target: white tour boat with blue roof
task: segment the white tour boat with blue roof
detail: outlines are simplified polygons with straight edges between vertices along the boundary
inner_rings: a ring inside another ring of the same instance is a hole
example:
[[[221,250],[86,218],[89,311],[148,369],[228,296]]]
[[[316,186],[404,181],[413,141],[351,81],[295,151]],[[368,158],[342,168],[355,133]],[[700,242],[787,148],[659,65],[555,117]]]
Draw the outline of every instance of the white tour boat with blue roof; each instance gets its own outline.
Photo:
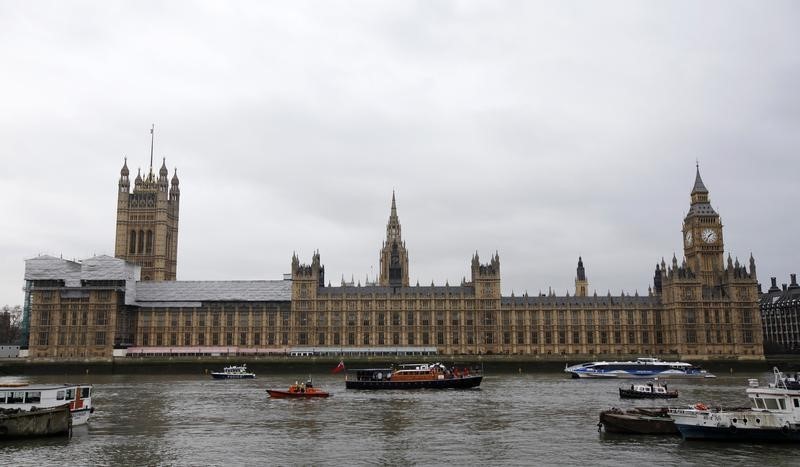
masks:
[[[689,363],[663,361],[654,357],[641,357],[633,361],[600,361],[584,363],[566,367],[564,371],[571,374],[573,378],[637,378],[690,377],[714,377],[706,371]]]

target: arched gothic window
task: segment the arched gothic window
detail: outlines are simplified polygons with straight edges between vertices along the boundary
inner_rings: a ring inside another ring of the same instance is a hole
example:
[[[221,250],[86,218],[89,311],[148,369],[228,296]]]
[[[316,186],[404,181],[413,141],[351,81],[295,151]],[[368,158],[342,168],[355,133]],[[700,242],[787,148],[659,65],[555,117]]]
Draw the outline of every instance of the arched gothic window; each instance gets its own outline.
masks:
[[[146,253],[152,253],[153,241],[153,234],[152,230],[148,230],[147,232],[146,243]]]
[[[135,254],[136,250],[136,233],[135,229],[130,231],[129,240],[129,254]]]

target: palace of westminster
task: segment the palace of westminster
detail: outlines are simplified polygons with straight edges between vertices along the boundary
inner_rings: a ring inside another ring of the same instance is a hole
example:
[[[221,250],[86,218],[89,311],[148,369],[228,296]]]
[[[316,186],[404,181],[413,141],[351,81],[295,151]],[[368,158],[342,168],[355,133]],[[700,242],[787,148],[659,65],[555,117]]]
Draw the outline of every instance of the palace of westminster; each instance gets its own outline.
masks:
[[[499,254],[482,263],[477,253],[470,259],[471,277],[459,285],[427,286],[409,285],[409,262],[393,193],[385,240],[380,251],[380,274],[375,284],[325,286],[325,269],[317,251],[306,265],[295,255],[291,258],[291,273],[282,280],[238,281],[176,281],[180,191],[177,172],[170,178],[164,161],[157,175],[151,167],[144,177],[138,173],[131,191],[127,160],[119,174],[115,257],[97,256],[76,262],[42,255],[25,261],[25,313],[29,358],[108,358],[125,355],[267,355],[299,348],[335,352],[344,349],[375,353],[424,348],[443,355],[514,354],[543,357],[559,355],[605,357],[644,355],[677,357],[763,359],[762,331],[755,263],[751,255],[747,267],[724,257],[722,224],[697,169],[688,212],[683,221],[684,259],[656,264],[651,289],[646,296],[588,294],[589,284],[581,258],[578,262],[574,295],[502,296]]]

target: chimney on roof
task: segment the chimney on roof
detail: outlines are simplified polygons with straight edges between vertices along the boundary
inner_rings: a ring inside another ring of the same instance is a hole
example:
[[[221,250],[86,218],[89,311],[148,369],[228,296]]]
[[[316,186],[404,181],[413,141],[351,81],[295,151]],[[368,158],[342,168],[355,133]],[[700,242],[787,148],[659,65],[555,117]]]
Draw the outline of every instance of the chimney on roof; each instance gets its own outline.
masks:
[[[784,283],[782,285],[782,291],[785,292],[787,291],[787,285],[788,284]]]
[[[789,286],[790,289],[800,288],[800,285],[798,285],[796,275],[797,274],[794,273],[790,274],[791,282]]]

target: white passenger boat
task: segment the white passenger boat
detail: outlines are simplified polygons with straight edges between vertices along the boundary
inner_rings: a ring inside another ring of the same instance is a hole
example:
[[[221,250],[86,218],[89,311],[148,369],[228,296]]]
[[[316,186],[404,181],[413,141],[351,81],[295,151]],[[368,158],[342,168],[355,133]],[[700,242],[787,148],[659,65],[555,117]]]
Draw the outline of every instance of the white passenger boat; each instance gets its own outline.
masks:
[[[92,385],[60,384],[11,384],[0,386],[0,408],[9,409],[17,408],[26,411],[30,411],[32,407],[41,408],[51,408],[69,404],[72,417],[72,426],[86,424],[94,410],[92,403]]]
[[[212,372],[211,375],[214,379],[251,379],[255,378],[255,373],[248,371],[245,364],[239,366],[229,366],[224,368],[222,372]]]
[[[603,361],[584,363],[566,367],[564,371],[570,373],[573,378],[637,378],[690,377],[712,377],[714,376],[691,364],[683,362],[670,362],[651,357],[642,357],[632,361],[613,361],[609,362]]]
[[[746,392],[751,404],[751,408],[735,409],[713,409],[699,403],[692,408],[682,409],[674,408],[669,410],[669,415],[685,439],[704,439],[728,441],[772,442],[800,443],[800,383],[796,377],[788,377],[774,367],[774,382],[764,386],[754,386],[751,380]]]

